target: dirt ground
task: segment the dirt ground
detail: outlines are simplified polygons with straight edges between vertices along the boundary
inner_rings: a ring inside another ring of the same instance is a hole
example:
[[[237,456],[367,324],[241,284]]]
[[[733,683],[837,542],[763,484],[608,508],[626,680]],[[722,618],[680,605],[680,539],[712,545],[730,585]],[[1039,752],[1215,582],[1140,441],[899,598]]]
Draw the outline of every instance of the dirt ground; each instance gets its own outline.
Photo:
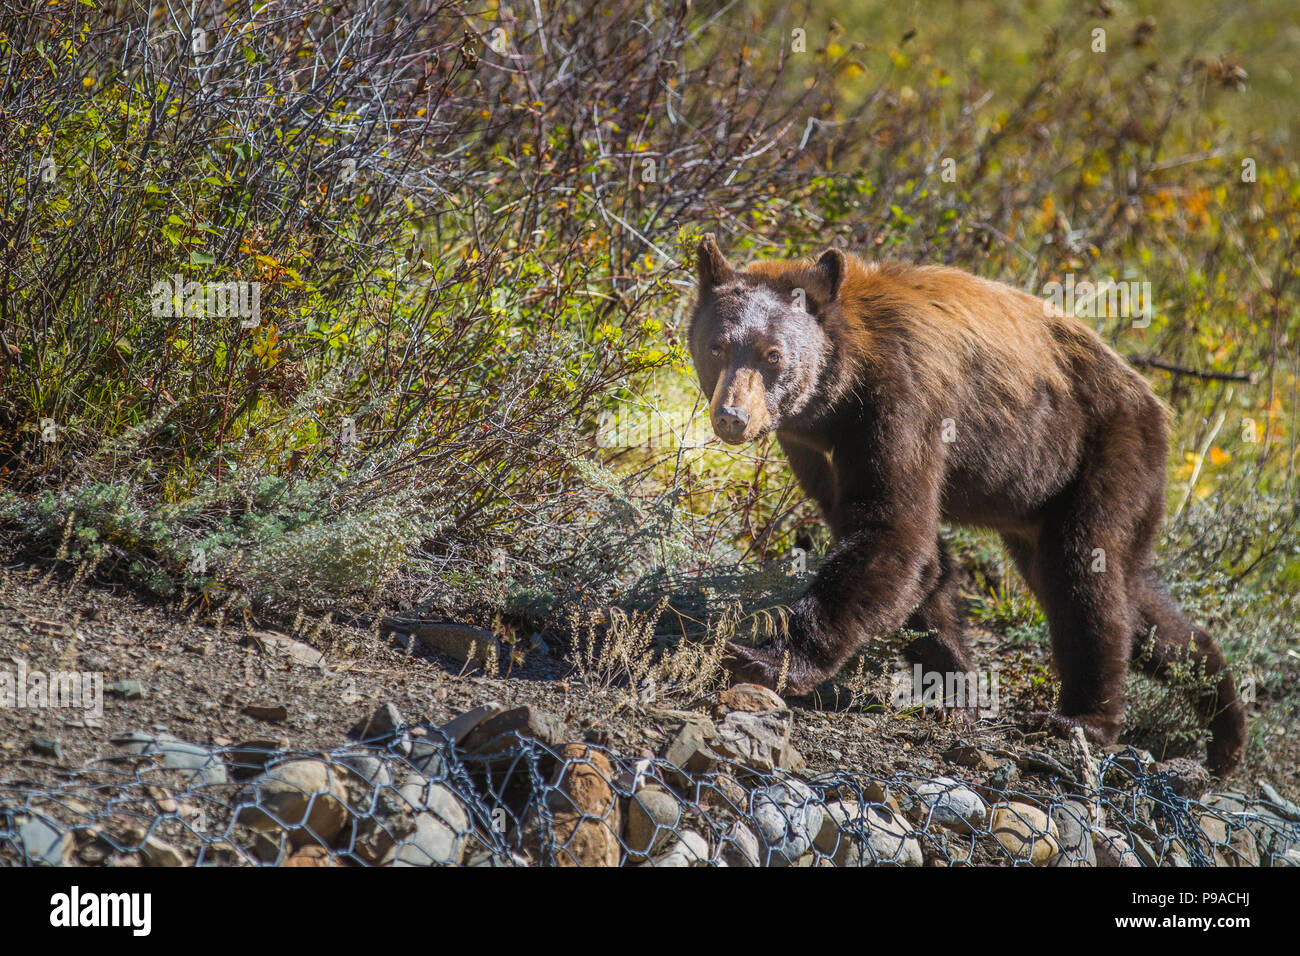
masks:
[[[492,678],[469,673],[452,658],[410,648],[399,636],[337,623],[307,622],[293,637],[322,653],[319,661],[295,659],[241,625],[217,624],[125,592],[58,579],[38,568],[0,568],[0,669],[103,672],[103,714],[98,720],[75,708],[0,707],[0,783],[47,783],[97,757],[115,752],[109,738],[126,731],[166,732],[190,743],[225,746],[253,739],[281,739],[294,749],[328,749],[344,744],[348,729],[382,703],[393,702],[410,723],[441,723],[484,702],[541,707],[563,720],[572,738],[594,740],[629,756],[657,750],[668,737],[654,707],[639,706],[623,690],[583,686],[559,652],[534,650],[508,676]],[[1024,738],[1011,720],[958,727],[928,715],[871,714],[795,703],[793,741],[812,771],[852,770],[884,777],[900,773],[932,775],[951,772],[942,755],[961,740],[991,750],[1032,746],[1051,750],[1058,742]],[[1229,784],[1247,791],[1262,777],[1292,797],[1300,791],[1298,745],[1283,716],[1255,715],[1256,729],[1270,748],[1255,752]],[[1004,645],[996,635],[976,631],[976,659],[999,656],[1007,668],[1043,668],[1045,652]],[[707,711],[710,701],[697,701],[693,707]]]

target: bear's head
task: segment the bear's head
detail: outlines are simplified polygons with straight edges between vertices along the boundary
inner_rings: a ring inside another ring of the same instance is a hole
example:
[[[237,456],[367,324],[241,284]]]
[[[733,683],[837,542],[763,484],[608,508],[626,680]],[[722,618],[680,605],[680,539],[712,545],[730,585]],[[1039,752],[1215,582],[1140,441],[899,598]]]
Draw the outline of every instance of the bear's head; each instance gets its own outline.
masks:
[[[848,265],[842,251],[830,249],[813,262],[764,262],[739,272],[728,266],[712,235],[705,235],[698,248],[698,295],[689,337],[691,353],[701,387],[708,398],[711,423],[718,437],[731,444],[749,443],[780,428],[808,407],[817,391],[832,348],[826,324],[837,313],[839,292]]]

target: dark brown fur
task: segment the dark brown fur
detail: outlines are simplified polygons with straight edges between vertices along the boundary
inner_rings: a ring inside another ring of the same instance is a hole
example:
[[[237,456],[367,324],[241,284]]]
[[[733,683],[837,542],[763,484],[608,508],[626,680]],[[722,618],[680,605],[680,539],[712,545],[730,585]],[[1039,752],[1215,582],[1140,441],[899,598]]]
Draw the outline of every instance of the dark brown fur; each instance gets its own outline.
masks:
[[[1146,383],[1086,326],[1019,290],[950,268],[870,264],[832,249],[814,262],[766,262],[733,271],[708,236],[699,251],[700,292],[689,338],[717,434],[737,444],[774,432],[803,488],[819,505],[837,542],[810,588],[793,606],[788,640],[760,648],[730,646],[728,665],[737,678],[776,687],[784,664],[790,693],[804,693],[838,670],[864,641],[907,624],[927,633],[909,648],[909,657],[938,673],[970,672],[952,561],[939,535],[941,520],[997,529],[1047,616],[1061,685],[1060,714],[1037,715],[1039,724],[1062,733],[1080,725],[1094,742],[1114,742],[1122,726],[1126,672],[1134,660],[1160,678],[1182,657],[1218,678],[1216,688],[1196,699],[1212,730],[1209,765],[1222,774],[1236,766],[1244,747],[1244,713],[1218,647],[1180,613],[1151,569],[1151,548],[1165,509],[1166,411]]]

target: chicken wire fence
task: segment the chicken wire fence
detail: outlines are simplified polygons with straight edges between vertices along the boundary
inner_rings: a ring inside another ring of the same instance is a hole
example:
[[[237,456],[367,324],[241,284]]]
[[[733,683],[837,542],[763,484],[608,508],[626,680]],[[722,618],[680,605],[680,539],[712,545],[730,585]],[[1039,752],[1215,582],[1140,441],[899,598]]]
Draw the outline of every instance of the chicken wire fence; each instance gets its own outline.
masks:
[[[715,866],[1031,865],[1064,866],[1300,866],[1300,809],[1270,789],[1261,798],[1230,792],[1185,796],[1176,774],[1151,770],[1136,750],[1111,754],[1096,762],[1093,780],[1035,774],[1032,787],[957,778],[839,772],[800,776],[719,759],[699,770],[648,757],[630,757],[593,743],[547,745],[518,733],[507,734],[486,752],[467,753],[442,729],[400,725],[378,738],[324,752],[280,749],[273,741],[213,749],[141,732],[114,739],[123,752],[99,759],[50,786],[0,783],[0,861],[8,865],[570,866],[585,865]]]

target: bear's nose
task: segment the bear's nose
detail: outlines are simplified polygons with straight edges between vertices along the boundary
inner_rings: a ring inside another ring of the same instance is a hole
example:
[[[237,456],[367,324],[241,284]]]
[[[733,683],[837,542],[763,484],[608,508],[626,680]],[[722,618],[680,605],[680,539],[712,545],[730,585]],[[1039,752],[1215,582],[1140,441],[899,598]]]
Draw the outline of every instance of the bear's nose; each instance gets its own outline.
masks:
[[[749,414],[744,409],[730,406],[723,406],[714,417],[714,427],[718,435],[726,441],[736,442],[742,436],[749,421]]]

